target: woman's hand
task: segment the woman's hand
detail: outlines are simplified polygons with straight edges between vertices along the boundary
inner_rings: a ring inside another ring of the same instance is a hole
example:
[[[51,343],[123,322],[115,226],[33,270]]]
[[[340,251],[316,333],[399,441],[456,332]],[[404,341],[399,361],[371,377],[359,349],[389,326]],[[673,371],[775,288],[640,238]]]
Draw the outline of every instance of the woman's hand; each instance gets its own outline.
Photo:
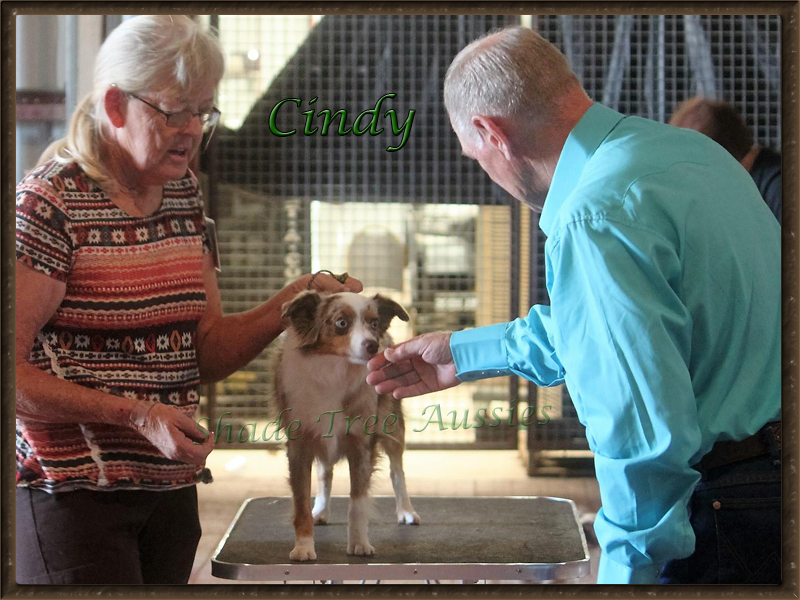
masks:
[[[292,282],[262,304],[249,311],[224,316],[214,263],[210,253],[203,257],[203,275],[206,294],[206,307],[197,329],[197,344],[198,364],[201,383],[209,383],[219,381],[245,366],[263,351],[265,347],[284,331],[289,321],[281,318],[283,304],[292,300],[301,292],[308,289],[310,281],[313,289],[331,292],[362,292],[363,284],[355,278],[347,278],[344,284],[327,274],[321,272],[315,275],[305,275]]]
[[[381,394],[390,393],[397,399],[421,395],[450,388],[462,383],[456,376],[456,369],[450,348],[450,332],[437,332],[422,335],[391,347],[368,362],[369,373],[365,380]]]
[[[304,291],[309,289],[321,292],[337,293],[340,292],[351,292],[358,293],[363,290],[363,284],[358,280],[348,276],[344,283],[324,272],[316,272],[318,273],[304,275],[282,289],[275,297],[279,307],[283,307],[286,303],[291,301],[299,294]],[[281,330],[285,329],[289,326],[290,322],[288,318],[282,318],[280,322],[281,326]]]
[[[351,292],[358,293],[363,290],[363,283],[357,279],[348,276],[344,283],[342,283],[330,275],[324,272],[304,275],[293,282],[286,287],[291,289],[291,299],[302,291],[309,289],[314,289],[321,292],[328,292],[332,293],[343,292]]]
[[[203,428],[199,424],[176,408],[156,401],[148,410],[141,423],[135,425],[135,429],[150,442],[169,459],[203,466],[208,455],[214,447],[213,437]]]

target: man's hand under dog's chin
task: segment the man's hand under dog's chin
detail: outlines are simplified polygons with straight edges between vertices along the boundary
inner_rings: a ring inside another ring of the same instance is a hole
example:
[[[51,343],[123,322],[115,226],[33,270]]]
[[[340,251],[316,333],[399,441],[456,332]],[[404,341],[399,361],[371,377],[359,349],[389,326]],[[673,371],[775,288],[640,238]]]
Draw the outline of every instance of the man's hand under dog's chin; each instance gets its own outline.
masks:
[[[373,358],[367,364],[369,371],[366,380],[380,394],[390,394],[397,399],[421,395],[450,388],[459,385],[460,381],[456,376],[456,369],[450,349],[450,340],[451,332],[437,332],[421,335],[391,347]]]

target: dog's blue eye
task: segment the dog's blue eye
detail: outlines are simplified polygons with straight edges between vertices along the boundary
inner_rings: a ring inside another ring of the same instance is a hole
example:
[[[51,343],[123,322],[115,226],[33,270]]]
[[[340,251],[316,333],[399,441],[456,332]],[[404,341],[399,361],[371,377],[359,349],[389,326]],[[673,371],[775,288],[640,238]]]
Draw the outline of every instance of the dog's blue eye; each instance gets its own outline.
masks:
[[[344,319],[340,319],[336,321],[335,326],[339,329],[346,329],[348,325],[348,321]]]

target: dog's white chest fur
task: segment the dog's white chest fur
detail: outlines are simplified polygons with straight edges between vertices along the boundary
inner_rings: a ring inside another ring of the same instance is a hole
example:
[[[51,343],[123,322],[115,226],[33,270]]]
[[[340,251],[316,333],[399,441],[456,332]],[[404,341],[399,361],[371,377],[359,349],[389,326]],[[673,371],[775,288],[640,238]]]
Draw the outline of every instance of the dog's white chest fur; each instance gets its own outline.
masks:
[[[291,321],[276,357],[274,388],[283,427],[294,434],[286,441],[294,509],[295,546],[290,555],[291,560],[315,560],[313,528],[328,522],[333,467],[340,458],[347,456],[350,473],[350,504],[348,514],[348,554],[371,555],[375,552],[368,538],[369,504],[369,485],[379,446],[389,457],[391,479],[395,492],[398,523],[419,524],[419,517],[414,511],[407,493],[402,463],[405,427],[400,404],[388,397],[378,395],[366,381],[366,362],[392,341],[385,333],[392,318],[410,319],[404,309],[392,300],[378,295],[371,298],[351,293],[339,293],[322,297],[314,291],[305,291],[283,306],[282,316]],[[319,482],[313,510],[309,504],[311,468],[316,459]]]
[[[333,419],[333,434],[342,434],[347,426],[345,418],[348,414],[363,415],[363,419],[377,411],[377,393],[365,380],[367,372],[366,366],[354,364],[339,356],[303,354],[297,347],[296,335],[290,331],[287,335],[286,345],[281,362],[284,389],[291,411],[285,415],[284,420],[299,420],[301,424],[299,432],[302,436],[317,440],[330,432]],[[358,435],[361,427],[356,421],[349,429],[348,435]]]

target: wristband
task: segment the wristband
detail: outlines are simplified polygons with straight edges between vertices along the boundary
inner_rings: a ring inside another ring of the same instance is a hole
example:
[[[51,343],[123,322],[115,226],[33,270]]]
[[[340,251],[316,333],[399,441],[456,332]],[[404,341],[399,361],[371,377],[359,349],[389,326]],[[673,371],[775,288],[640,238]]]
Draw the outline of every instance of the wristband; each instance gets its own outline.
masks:
[[[150,411],[157,403],[144,400],[139,400],[132,410],[129,416],[129,421],[136,429],[140,429],[144,424],[146,418]]]

